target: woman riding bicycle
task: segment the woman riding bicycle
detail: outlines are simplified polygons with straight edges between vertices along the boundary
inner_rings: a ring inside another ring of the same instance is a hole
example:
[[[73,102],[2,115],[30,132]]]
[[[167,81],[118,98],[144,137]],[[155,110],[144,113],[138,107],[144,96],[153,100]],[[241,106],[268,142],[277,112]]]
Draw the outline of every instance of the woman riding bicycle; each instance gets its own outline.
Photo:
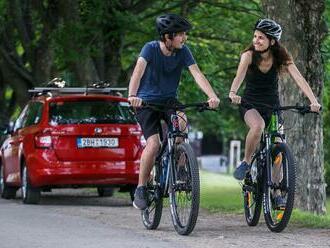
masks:
[[[267,126],[270,120],[271,110],[265,106],[273,106],[279,105],[278,82],[278,75],[288,73],[294,80],[298,86],[308,98],[311,104],[311,111],[315,112],[319,112],[320,106],[309,85],[300,73],[286,49],[279,43],[282,33],[282,29],[280,25],[274,21],[269,19],[261,19],[255,24],[252,44],[242,53],[239,65],[229,93],[229,97],[234,104],[241,104],[241,97],[236,94],[244,79],[246,86],[242,97],[250,106],[240,105],[239,109],[241,117],[249,128],[246,138],[244,159],[234,172],[234,177],[239,180],[243,180],[246,174],[250,169],[252,156],[258,145],[264,128]],[[279,205],[283,204],[280,194],[275,199]]]
[[[187,67],[197,83],[203,91],[209,98],[208,103],[211,108],[216,108],[219,104],[219,100],[208,81],[198,67],[188,47],[184,44],[187,40],[187,36],[186,32],[191,29],[191,24],[183,17],[173,14],[168,14],[157,17],[156,22],[156,26],[160,37],[160,41],[152,41],[145,44],[141,51],[131,78],[129,86],[129,94],[128,99],[133,107],[140,107],[143,101],[154,103],[165,103],[169,100],[175,100],[177,96],[177,92],[182,70]],[[155,161],[160,145],[160,120],[164,119],[168,124],[170,113],[167,114],[148,108],[137,109],[137,119],[142,129],[143,134],[147,142],[146,146],[142,153],[141,160],[138,186],[135,193],[133,205],[137,208],[142,210],[147,208],[147,199],[146,184]]]

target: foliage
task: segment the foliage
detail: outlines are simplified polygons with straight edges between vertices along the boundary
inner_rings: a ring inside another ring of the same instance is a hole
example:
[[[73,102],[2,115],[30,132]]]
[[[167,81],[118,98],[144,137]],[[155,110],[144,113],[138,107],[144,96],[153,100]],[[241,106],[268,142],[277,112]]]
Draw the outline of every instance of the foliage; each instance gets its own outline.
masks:
[[[220,97],[222,102],[218,113],[209,112],[188,114],[190,123],[195,127],[201,129],[207,134],[217,135],[225,143],[230,139],[243,139],[245,130],[241,121],[238,121],[238,112],[237,107],[230,106],[226,99],[228,94],[231,83],[235,75],[240,53],[251,41],[253,25],[256,19],[262,15],[259,5],[253,1],[236,2],[234,1],[221,1],[217,2],[201,1],[200,4],[191,5],[187,14],[188,19],[192,22],[193,28],[189,34],[188,40],[187,44],[191,50],[201,70],[206,76]],[[140,32],[136,33],[132,30],[130,34],[126,36],[126,40],[123,51],[122,56],[123,65],[128,66],[133,65],[143,44],[151,39],[158,38],[155,34],[154,21],[157,12],[159,13],[160,4],[156,3],[143,14],[148,18],[141,18],[137,27]],[[189,73],[184,71],[179,89],[179,99],[183,102],[189,102],[206,101],[207,99],[203,92],[200,90]],[[178,4],[181,1],[173,1],[161,5],[161,8],[170,10],[175,13],[180,13],[182,6]]]
[[[33,81],[33,76],[41,74],[34,71],[33,57],[29,58],[26,54],[33,54],[37,53],[31,47],[40,47],[43,40],[49,41],[52,57],[47,59],[52,69],[49,75],[43,75],[50,79],[57,76],[63,77],[70,82],[70,86],[80,86],[75,81],[80,78],[78,74],[84,75],[85,70],[80,62],[90,59],[94,64],[100,80],[110,80],[109,76],[118,73],[117,81],[123,86],[127,86],[131,72],[140,50],[145,42],[158,38],[155,28],[155,17],[164,12],[172,12],[186,15],[194,27],[189,35],[188,45],[191,49],[200,67],[223,100],[219,113],[204,113],[189,116],[191,124],[207,133],[214,133],[223,139],[236,138],[243,138],[243,132],[242,123],[237,121],[238,117],[237,108],[230,106],[225,101],[230,85],[235,74],[240,52],[250,42],[252,26],[261,13],[258,2],[251,0],[242,2],[225,0],[221,1],[129,1],[106,1],[98,0],[92,1],[84,0],[59,3],[48,0],[39,4],[32,4],[28,9],[30,3],[24,0],[21,5],[11,5],[22,10],[31,9],[31,12],[26,12],[26,16],[32,20],[31,34],[34,38],[31,42],[31,46],[27,46],[19,33],[20,28],[29,27],[28,24],[15,28],[12,39],[16,46],[16,53],[23,59],[24,69],[31,74],[31,80],[27,87],[31,87],[31,83],[43,81],[45,77]],[[187,102],[207,100],[205,95],[200,91],[189,73],[185,72],[183,76],[179,94],[182,102]],[[9,17],[7,9],[8,1],[1,0],[0,8],[6,18],[2,20],[3,25],[13,20]],[[47,17],[42,13],[46,10],[53,14]],[[119,68],[120,72],[111,71],[111,67]],[[4,84],[12,84],[5,80]],[[47,33],[42,32],[47,29]]]

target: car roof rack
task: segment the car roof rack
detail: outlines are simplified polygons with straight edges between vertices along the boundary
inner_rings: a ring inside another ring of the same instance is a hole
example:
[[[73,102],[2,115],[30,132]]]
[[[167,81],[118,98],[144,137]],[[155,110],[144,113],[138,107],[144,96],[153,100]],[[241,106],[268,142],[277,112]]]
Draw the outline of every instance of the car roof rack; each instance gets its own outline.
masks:
[[[127,91],[127,88],[113,87],[98,88],[90,87],[67,87],[63,88],[53,87],[36,87],[27,91],[29,92],[29,93],[31,97],[35,97],[45,95],[52,97],[55,96],[67,94],[82,94],[86,95],[91,94],[107,94],[111,95],[122,96],[121,92],[126,91]]]

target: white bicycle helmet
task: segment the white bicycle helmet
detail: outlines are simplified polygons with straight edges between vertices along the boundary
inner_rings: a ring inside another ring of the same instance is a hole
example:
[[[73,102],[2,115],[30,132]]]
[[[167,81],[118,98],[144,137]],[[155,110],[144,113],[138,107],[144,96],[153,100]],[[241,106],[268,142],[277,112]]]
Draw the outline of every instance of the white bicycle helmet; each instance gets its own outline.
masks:
[[[278,41],[280,40],[282,32],[282,29],[280,25],[274,21],[270,19],[259,19],[255,25],[255,30],[258,30],[271,37]]]

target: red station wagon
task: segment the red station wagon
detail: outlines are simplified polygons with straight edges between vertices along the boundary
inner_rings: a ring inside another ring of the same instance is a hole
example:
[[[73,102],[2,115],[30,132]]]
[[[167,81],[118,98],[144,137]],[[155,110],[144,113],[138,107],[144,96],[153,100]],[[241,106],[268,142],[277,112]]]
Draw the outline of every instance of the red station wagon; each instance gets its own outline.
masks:
[[[1,196],[6,199],[15,198],[17,190],[21,187],[23,203],[34,204],[39,203],[41,190],[48,191],[53,188],[97,187],[99,196],[111,195],[113,188],[118,188],[122,191],[129,191],[132,199],[138,180],[140,157],[143,147],[143,136],[126,99],[121,97],[111,95],[114,89],[106,88],[101,89],[85,88],[37,88],[29,91],[34,95],[20,114],[9,137],[5,140],[1,147],[0,182],[0,188]]]

